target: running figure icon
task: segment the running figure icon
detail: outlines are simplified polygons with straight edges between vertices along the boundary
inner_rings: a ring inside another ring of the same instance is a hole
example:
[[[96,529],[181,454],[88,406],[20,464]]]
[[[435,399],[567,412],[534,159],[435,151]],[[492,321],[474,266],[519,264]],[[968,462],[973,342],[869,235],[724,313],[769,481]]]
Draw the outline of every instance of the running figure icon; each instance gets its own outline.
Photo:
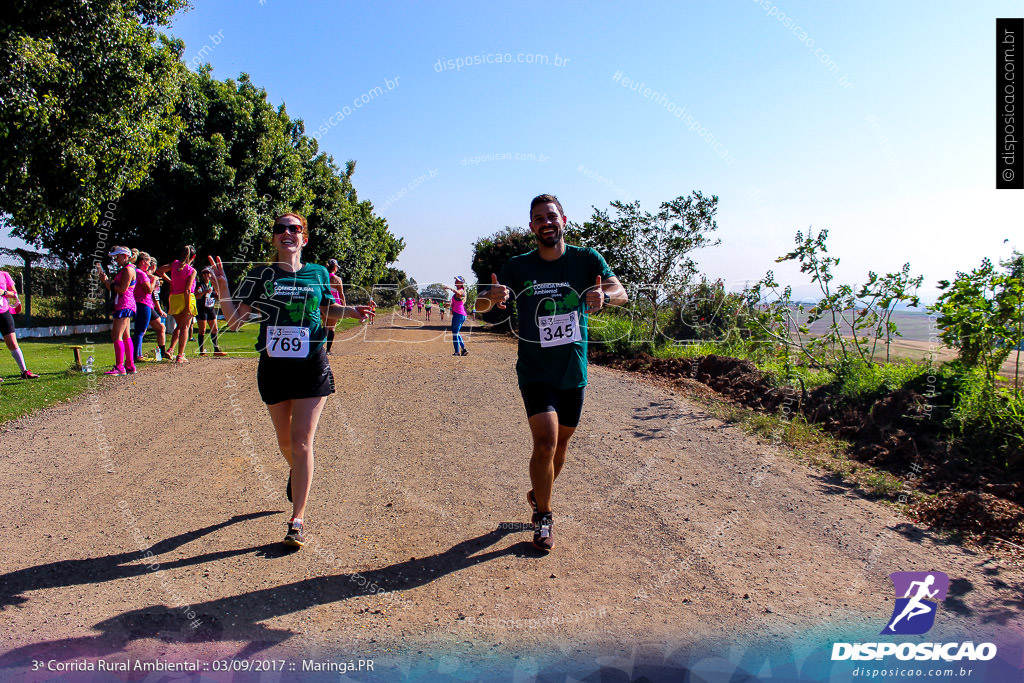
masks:
[[[928,631],[933,625],[939,602],[945,598],[949,583],[948,576],[941,572],[895,572],[891,576],[897,597],[895,603],[891,619],[881,634],[922,634]]]

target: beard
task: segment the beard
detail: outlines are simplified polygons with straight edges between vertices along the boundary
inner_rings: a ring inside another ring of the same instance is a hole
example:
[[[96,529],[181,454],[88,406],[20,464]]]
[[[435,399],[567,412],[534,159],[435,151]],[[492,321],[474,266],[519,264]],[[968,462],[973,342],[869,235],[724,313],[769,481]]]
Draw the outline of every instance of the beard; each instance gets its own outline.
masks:
[[[560,228],[556,228],[554,233],[549,237],[543,237],[538,233],[536,237],[537,242],[546,247],[555,247],[561,240],[563,236],[563,230]]]

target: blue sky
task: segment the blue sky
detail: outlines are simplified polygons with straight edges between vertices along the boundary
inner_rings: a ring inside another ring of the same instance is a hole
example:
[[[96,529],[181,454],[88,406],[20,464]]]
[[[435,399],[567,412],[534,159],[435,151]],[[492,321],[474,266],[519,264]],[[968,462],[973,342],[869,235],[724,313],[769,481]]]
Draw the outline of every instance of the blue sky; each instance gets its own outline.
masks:
[[[994,18],[1021,15],[1021,3],[871,2],[858,3],[734,0],[719,2],[591,2],[351,3],[272,0],[194,1],[194,9],[177,17],[170,32],[186,41],[185,60],[209,61],[219,79],[245,72],[312,132],[324,123],[320,144],[339,163],[356,159],[355,187],[408,243],[398,265],[423,284],[469,274],[472,241],[509,225],[525,225],[530,197],[546,191],[558,194],[570,219],[583,220],[613,199],[636,200],[653,212],[661,201],[696,190],[720,196],[718,247],[695,254],[703,272],[731,283],[757,280],[772,267],[784,281],[802,282],[796,268],[774,264],[774,258],[790,249],[797,229],[829,228],[832,253],[841,257],[839,280],[860,281],[869,269],[887,273],[907,261],[926,278],[925,296],[933,295],[935,281],[976,265],[982,257],[1004,258],[1019,241],[1024,192],[994,189]],[[447,69],[447,61],[476,59],[483,63]],[[626,87],[624,78],[651,90]]]

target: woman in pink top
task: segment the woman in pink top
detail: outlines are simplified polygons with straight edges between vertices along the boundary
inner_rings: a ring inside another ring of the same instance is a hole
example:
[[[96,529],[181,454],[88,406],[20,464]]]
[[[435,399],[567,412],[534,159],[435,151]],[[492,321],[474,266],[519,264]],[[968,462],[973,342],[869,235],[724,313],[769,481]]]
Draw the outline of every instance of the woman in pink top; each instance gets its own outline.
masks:
[[[466,296],[465,279],[461,276],[456,276],[454,288],[442,285],[446,289],[453,293],[451,304],[451,330],[455,352],[452,355],[459,356],[469,355],[461,334],[461,329],[466,319],[466,313],[465,304]]]
[[[143,360],[142,342],[151,320],[154,306],[152,295],[156,281],[149,273],[151,258],[148,253],[132,250],[136,257],[132,261],[136,267],[136,285],[134,289],[134,295],[136,306],[132,340],[134,348],[134,359],[137,363]]]
[[[17,342],[13,314],[20,313],[22,306],[12,278],[8,272],[0,270],[0,334],[21,372],[22,379],[31,379],[39,377],[27,369],[23,354]]]
[[[198,312],[194,295],[197,271],[191,265],[197,253],[193,246],[187,244],[182,250],[178,259],[157,269],[156,274],[161,275],[169,273],[170,281],[169,314],[173,316],[176,324],[171,341],[171,351],[177,346],[176,363],[186,363],[185,346],[190,336],[191,322]]]
[[[157,344],[160,352],[158,357],[154,354],[154,358],[158,360],[169,360],[166,345],[166,329],[164,323],[167,315],[161,305],[160,294],[163,278],[156,275],[157,264],[156,259],[151,257],[149,262],[148,273],[153,284],[151,296],[153,303],[153,315],[150,322],[150,327],[156,332]]]
[[[111,280],[100,264],[96,264],[103,285],[114,294],[113,321],[111,332],[115,355],[115,366],[104,374],[111,375],[135,374],[136,370],[133,344],[130,333],[130,323],[136,312],[136,303],[134,295],[134,288],[136,284],[136,268],[130,262],[132,251],[122,246],[116,246],[110,253],[119,267],[119,271]]]

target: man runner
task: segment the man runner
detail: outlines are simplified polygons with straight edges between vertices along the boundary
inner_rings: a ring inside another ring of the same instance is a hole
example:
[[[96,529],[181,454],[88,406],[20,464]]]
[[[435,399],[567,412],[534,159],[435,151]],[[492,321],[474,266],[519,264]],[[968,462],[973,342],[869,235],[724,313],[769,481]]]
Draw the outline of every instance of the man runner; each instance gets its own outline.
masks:
[[[628,299],[626,292],[600,254],[594,249],[566,245],[563,234],[567,219],[560,203],[554,195],[542,194],[531,200],[529,225],[537,241],[537,249],[510,259],[499,276],[492,273],[492,287],[477,300],[485,299],[490,303],[477,306],[485,310],[494,304],[503,309],[510,295],[515,297],[519,324],[518,360],[516,370],[533,440],[533,448],[529,469],[532,487],[526,496],[533,512],[534,546],[548,552],[553,546],[551,500],[553,483],[564,465],[568,443],[579,422],[587,379],[587,314],[599,312],[605,305],[622,306]]]

